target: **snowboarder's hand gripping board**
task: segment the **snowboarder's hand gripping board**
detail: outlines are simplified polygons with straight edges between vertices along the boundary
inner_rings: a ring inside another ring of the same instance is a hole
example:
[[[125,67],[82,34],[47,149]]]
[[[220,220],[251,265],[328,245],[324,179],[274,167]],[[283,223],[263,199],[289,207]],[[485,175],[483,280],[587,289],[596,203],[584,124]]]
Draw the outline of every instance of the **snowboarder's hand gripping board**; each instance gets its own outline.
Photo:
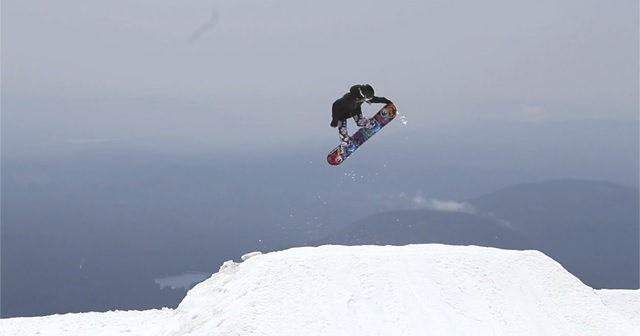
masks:
[[[339,145],[328,154],[327,160],[330,165],[336,166],[340,164],[345,160],[367,141],[371,137],[378,132],[395,118],[397,114],[397,110],[394,104],[390,103],[382,108],[372,119],[375,120],[375,124],[371,128],[363,127],[361,128],[352,135],[353,141],[349,146],[343,146]]]

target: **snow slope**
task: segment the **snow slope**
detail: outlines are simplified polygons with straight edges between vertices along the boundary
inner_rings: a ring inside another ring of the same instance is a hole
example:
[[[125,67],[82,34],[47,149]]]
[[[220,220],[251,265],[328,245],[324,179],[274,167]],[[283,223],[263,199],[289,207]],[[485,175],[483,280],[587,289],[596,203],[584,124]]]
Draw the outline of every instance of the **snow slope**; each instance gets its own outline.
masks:
[[[242,263],[226,262],[217,273],[190,290],[178,308],[137,312],[117,312],[73,314],[31,318],[15,318],[0,320],[0,330],[3,335],[338,335],[592,335],[640,335],[640,291],[596,291],[585,285],[550,258],[536,251],[512,251],[472,246],[450,246],[435,244],[402,246],[329,246],[296,248],[264,254],[256,253],[245,255]]]

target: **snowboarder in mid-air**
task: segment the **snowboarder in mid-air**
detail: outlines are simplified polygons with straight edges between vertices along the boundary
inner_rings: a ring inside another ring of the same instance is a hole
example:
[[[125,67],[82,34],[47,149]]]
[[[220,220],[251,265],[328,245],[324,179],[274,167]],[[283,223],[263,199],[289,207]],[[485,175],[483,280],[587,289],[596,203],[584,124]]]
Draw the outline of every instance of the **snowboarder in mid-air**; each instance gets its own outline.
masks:
[[[352,139],[347,130],[347,120],[353,118],[357,126],[361,127],[370,128],[374,127],[376,124],[372,118],[365,118],[362,113],[361,106],[365,101],[369,104],[375,103],[392,104],[390,100],[384,97],[376,97],[372,86],[368,84],[363,85],[355,85],[350,88],[349,92],[345,94],[334,102],[332,106],[332,120],[330,126],[338,129],[340,141],[340,145],[347,147],[352,145]]]

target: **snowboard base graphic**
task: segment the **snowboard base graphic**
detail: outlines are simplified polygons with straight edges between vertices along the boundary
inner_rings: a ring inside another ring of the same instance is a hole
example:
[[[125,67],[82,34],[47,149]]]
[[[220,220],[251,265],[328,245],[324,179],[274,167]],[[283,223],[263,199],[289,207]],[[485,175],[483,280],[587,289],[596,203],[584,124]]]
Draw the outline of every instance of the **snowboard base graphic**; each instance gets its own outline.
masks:
[[[343,146],[339,145],[330,152],[327,157],[327,162],[331,165],[335,166],[339,165],[343,162],[368,140],[396,117],[397,110],[394,104],[387,104],[374,115],[372,119],[375,120],[375,125],[370,129],[363,127],[354,133],[352,137],[353,141],[350,146]]]

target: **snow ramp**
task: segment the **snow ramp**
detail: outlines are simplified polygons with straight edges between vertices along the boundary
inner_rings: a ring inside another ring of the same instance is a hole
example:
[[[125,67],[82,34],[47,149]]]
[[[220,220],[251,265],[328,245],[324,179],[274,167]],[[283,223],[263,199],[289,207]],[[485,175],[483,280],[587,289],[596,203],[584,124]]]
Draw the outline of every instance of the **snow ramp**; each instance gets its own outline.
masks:
[[[624,301],[608,291],[605,300],[594,290],[569,273],[558,263],[538,251],[514,251],[483,247],[423,244],[402,246],[338,246],[302,247],[264,254],[256,253],[245,255],[242,263],[226,262],[218,272],[192,289],[178,307],[169,314],[153,335],[391,335],[523,335],[566,336],[640,335],[637,316],[633,311],[637,306],[639,291],[624,291]],[[625,303],[626,307],[615,307],[616,302]]]

